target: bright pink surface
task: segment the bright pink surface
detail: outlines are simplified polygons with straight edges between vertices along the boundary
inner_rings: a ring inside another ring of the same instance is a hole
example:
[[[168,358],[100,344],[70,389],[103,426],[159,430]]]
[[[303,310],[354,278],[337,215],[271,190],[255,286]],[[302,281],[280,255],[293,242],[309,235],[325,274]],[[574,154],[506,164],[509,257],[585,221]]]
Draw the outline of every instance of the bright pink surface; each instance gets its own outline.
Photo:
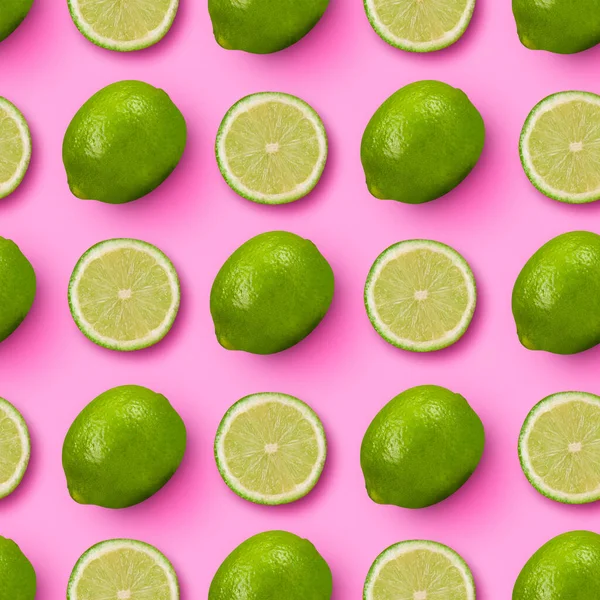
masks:
[[[23,26],[0,46],[0,93],[20,106],[32,128],[34,151],[30,171],[21,189],[0,204],[0,235],[15,239],[38,273],[39,291],[32,313],[13,336],[0,345],[0,394],[21,409],[31,428],[33,451],[29,472],[18,491],[0,503],[0,534],[16,539],[37,568],[40,600],[63,599],[70,571],[80,554],[92,544],[111,537],[134,537],[159,546],[173,562],[181,579],[183,600],[203,600],[218,564],[246,536],[278,527],[310,538],[333,567],[335,600],[358,599],[371,561],[389,544],[409,538],[428,538],[449,544],[465,557],[475,574],[479,600],[507,600],[520,568],[533,551],[553,535],[579,527],[600,531],[597,506],[568,507],[543,498],[530,487],[520,470],[516,450],[519,428],[532,405],[550,393],[573,389],[599,393],[597,349],[571,358],[528,352],[517,341],[510,309],[511,286],[524,261],[546,240],[565,231],[584,228],[599,232],[600,205],[566,206],[542,197],[529,183],[520,167],[517,146],[521,125],[535,103],[552,92],[573,88],[600,92],[598,73],[599,49],[571,57],[528,51],[519,44],[508,1],[480,0],[470,29],[457,45],[439,53],[415,56],[388,46],[372,31],[359,0],[334,0],[320,25],[295,47],[270,57],[223,51],[213,39],[205,1],[184,0],[169,37],[150,50],[124,55],[100,49],[83,39],[71,21],[65,1],[38,0]],[[263,357],[225,351],[215,342],[209,310],[209,293],[213,278],[225,258],[251,235],[284,228],[314,240],[336,273],[336,295],[331,311],[317,331],[297,347],[279,355]],[[359,156],[360,138],[369,117],[385,98],[404,84],[429,77],[462,87],[482,113],[488,130],[485,152],[472,175],[449,196],[426,205],[412,206],[374,200],[366,191]],[[409,386],[433,382],[464,394],[485,423],[488,444],[480,467],[465,487],[441,505],[419,511],[377,506],[365,494],[359,462],[360,439],[373,416],[389,399]],[[163,490],[144,504],[120,512],[77,505],[68,495],[61,466],[61,443],[72,420],[85,404],[110,386],[137,383],[164,393],[184,418],[190,434],[187,454],[181,469]],[[61,160],[62,136],[73,114],[88,97],[106,84],[131,77],[165,88],[188,119],[189,143],[181,164],[164,185],[151,196],[128,205],[114,206],[76,200],[69,192]],[[311,495],[297,504],[279,508],[255,506],[235,496],[220,479],[212,455],[213,435],[224,412],[237,398],[258,391],[280,391],[299,396],[317,409],[327,429],[330,451],[323,479]],[[171,335],[151,350],[129,354],[113,353],[91,344],[72,323],[66,299],[67,281],[78,258],[91,245],[108,237],[138,237],[158,245],[173,259],[183,281],[182,309]],[[420,237],[440,239],[464,254],[476,274],[480,295],[476,315],[466,338],[448,350],[423,356],[389,347],[373,330],[363,308],[362,290],[369,267],[382,249],[398,240]],[[221,179],[213,154],[214,134],[225,111],[243,95],[266,90],[290,92],[308,101],[323,117],[330,138],[330,159],[320,185],[310,197],[284,207],[258,206],[236,196]]]

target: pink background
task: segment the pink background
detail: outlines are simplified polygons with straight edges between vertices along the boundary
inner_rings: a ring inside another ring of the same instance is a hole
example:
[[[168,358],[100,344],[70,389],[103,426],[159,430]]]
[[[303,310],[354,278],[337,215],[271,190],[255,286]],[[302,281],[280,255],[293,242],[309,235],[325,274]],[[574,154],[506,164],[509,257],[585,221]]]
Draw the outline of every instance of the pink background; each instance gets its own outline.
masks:
[[[528,352],[517,341],[510,309],[511,286],[524,262],[541,244],[559,233],[584,227],[599,232],[600,205],[576,206],[561,205],[538,194],[522,173],[517,148],[520,129],[532,105],[550,93],[571,88],[600,92],[600,48],[579,55],[561,56],[525,50],[517,39],[509,1],[479,0],[474,19],[463,39],[451,49],[428,55],[412,55],[388,46],[372,31],[359,0],[335,0],[316,29],[292,49],[267,57],[224,51],[214,41],[205,1],[183,0],[177,20],[165,41],[146,51],[124,55],[97,48],[83,38],[71,21],[65,1],[37,0],[31,14],[16,33],[0,45],[0,92],[20,107],[30,123],[34,145],[31,169],[20,189],[0,204],[0,235],[16,240],[38,273],[39,292],[30,316],[13,336],[0,345],[0,394],[21,409],[31,429],[34,453],[22,487],[0,503],[0,534],[16,539],[37,568],[40,600],[64,598],[69,573],[81,553],[94,543],[112,537],[134,537],[156,545],[172,560],[180,577],[183,600],[205,599],[214,570],[236,545],[254,533],[279,527],[310,538],[333,568],[335,600],[359,599],[370,562],[388,545],[408,538],[428,538],[449,544],[464,556],[475,574],[479,600],[507,600],[520,567],[543,542],[559,533],[579,527],[600,531],[597,506],[567,507],[538,496],[521,473],[516,452],[517,435],[528,410],[546,394],[573,389],[599,393],[599,349],[571,357]],[[314,240],[336,273],[336,295],[331,311],[316,332],[298,346],[279,355],[263,357],[225,351],[215,342],[209,310],[209,293],[213,278],[225,258],[251,235],[284,228]],[[386,97],[410,81],[437,78],[464,89],[483,115],[487,128],[486,149],[473,174],[449,196],[426,205],[412,206],[374,200],[366,191],[359,156],[360,137],[370,116]],[[77,200],[69,193],[61,160],[62,136],[73,114],[89,96],[112,81],[137,78],[166,89],[187,118],[190,140],[181,164],[162,187],[144,199],[121,207]],[[360,441],[371,419],[388,400],[409,386],[433,382],[464,394],[485,423],[487,442],[484,458],[472,479],[450,499],[430,509],[411,511],[373,504],[365,494],[359,462]],[[184,418],[190,438],[183,466],[165,488],[141,506],[119,511],[77,505],[68,495],[61,466],[61,445],[69,424],[86,403],[111,386],[137,383],[164,393]],[[67,281],[78,258],[91,245],[108,237],[138,237],[160,246],[174,261],[183,282],[182,310],[170,335],[154,349],[131,354],[113,353],[91,344],[72,323],[66,299]],[[277,508],[255,506],[235,496],[220,479],[212,455],[213,435],[224,412],[237,398],[258,391],[280,391],[299,396],[313,406],[325,422],[330,450],[322,480],[311,495],[296,504]],[[237,196],[221,179],[213,154],[214,137],[224,112],[243,95],[264,90],[286,91],[304,98],[322,115],[330,138],[330,159],[320,185],[309,198],[284,207],[257,206]],[[467,258],[476,274],[480,296],[475,318],[466,336],[452,348],[428,355],[409,354],[386,344],[373,330],[363,309],[362,290],[371,263],[383,249],[397,240],[428,237],[451,244]]]

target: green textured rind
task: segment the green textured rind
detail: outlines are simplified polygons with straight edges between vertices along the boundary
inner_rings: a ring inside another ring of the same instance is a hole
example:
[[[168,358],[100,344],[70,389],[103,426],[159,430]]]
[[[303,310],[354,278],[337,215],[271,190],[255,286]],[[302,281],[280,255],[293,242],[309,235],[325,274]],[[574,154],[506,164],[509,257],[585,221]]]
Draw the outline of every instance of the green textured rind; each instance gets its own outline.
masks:
[[[18,425],[25,434],[26,445],[24,449],[25,451],[25,459],[23,464],[17,473],[15,473],[15,479],[9,487],[3,491],[0,488],[0,499],[8,496],[19,486],[25,474],[30,459],[31,449],[31,444],[29,431],[26,423],[22,415],[11,403],[0,397],[0,408],[4,409]],[[0,575],[0,581],[3,579]]]
[[[0,14],[0,42],[4,40],[18,28],[28,14],[33,4],[33,0],[2,0],[2,11]]]
[[[549,103],[560,97],[567,99],[575,99],[585,97],[593,98],[598,101],[600,110],[600,96],[590,92],[578,91],[567,91],[549,95],[538,103],[530,112],[525,122],[520,136],[519,147],[519,152],[522,165],[525,172],[532,185],[542,194],[552,199],[563,203],[574,204],[584,204],[594,202],[600,199],[600,190],[595,194],[591,194],[587,197],[580,199],[574,198],[573,196],[558,194],[544,184],[542,180],[534,174],[532,167],[527,159],[525,151],[525,140],[531,129],[534,119],[540,111]]]
[[[512,600],[595,600],[600,597],[600,535],[589,531],[571,531],[555,537],[539,548],[527,562],[518,576],[513,591]]]
[[[30,163],[32,150],[32,142],[30,130],[27,122],[24,116],[18,108],[8,100],[6,98],[0,97],[0,108],[3,105],[8,108],[13,115],[20,123],[26,135],[26,156],[24,164],[12,186],[4,192],[0,192],[0,199],[5,198],[16,190],[22,182],[27,172]]]
[[[315,411],[305,403],[296,397],[280,393],[259,393],[246,396],[230,407],[219,424],[214,445],[214,457],[220,474],[227,486],[240,497],[256,504],[275,506],[294,502],[304,497],[311,492],[318,482],[322,473],[327,458],[327,444],[326,435],[321,421]],[[288,400],[301,406],[302,410],[311,414],[313,418],[311,422],[318,428],[325,449],[322,459],[319,463],[319,467],[312,478],[308,481],[303,489],[295,493],[290,493],[284,498],[272,500],[257,493],[253,494],[247,492],[235,484],[228,474],[219,456],[218,449],[228,421],[233,412],[243,404],[251,404],[256,397],[264,397],[270,395],[275,398],[283,396]]]
[[[330,568],[311,542],[286,531],[267,531],[249,538],[232,551],[218,569],[211,583],[207,600],[265,600],[269,598],[281,598],[283,592],[286,600],[330,600],[332,592],[332,577]]]
[[[88,557],[105,549],[117,549],[121,547],[133,546],[146,551],[156,559],[156,563],[160,565],[167,574],[176,591],[170,600],[178,600],[180,595],[180,590],[177,575],[171,562],[155,547],[142,541],[120,538],[122,539],[113,539],[100,542],[89,548],[78,560],[70,576],[67,589],[67,600],[86,600],[77,596],[75,592],[75,586],[81,574],[81,569],[85,566],[84,564]]]
[[[379,554],[370,568],[364,585],[363,596],[363,600],[374,600],[369,591],[374,581],[374,577],[380,564],[388,562],[388,557],[398,548],[415,546],[415,549],[425,547],[433,551],[437,551],[443,554],[452,560],[461,570],[464,576],[467,593],[471,600],[475,600],[475,582],[471,571],[465,560],[455,551],[451,548],[443,544],[427,540],[407,540],[392,545]]]
[[[7,600],[34,600],[36,596],[36,590],[37,584],[35,571],[31,563],[18,546],[13,540],[0,536],[0,582],[2,582],[1,593],[3,598]]]
[[[91,341],[100,346],[111,350],[127,352],[140,350],[153,346],[162,340],[170,332],[178,313],[180,302],[180,281],[176,270],[168,257],[157,247],[144,241],[130,238],[115,238],[97,243],[86,251],[77,262],[70,279],[68,289],[68,301],[71,314],[74,321],[82,333]],[[118,242],[124,242],[150,250],[149,254],[160,256],[168,268],[172,278],[177,284],[177,301],[172,317],[165,322],[162,329],[152,338],[144,342],[137,343],[125,342],[107,342],[99,338],[80,321],[74,308],[73,298],[75,285],[79,277],[83,264],[90,253],[103,246],[113,246],[118,247]]]
[[[423,508],[443,501],[463,486],[477,468],[484,450],[485,434],[482,422],[464,397],[440,386],[424,385],[408,389],[394,398],[381,409],[368,427],[361,444],[360,461],[368,494],[374,502],[413,509]]]
[[[324,125],[318,113],[307,103],[298,97],[288,94],[277,92],[262,92],[255,94],[249,95],[241,99],[230,108],[224,117],[219,127],[215,145],[215,153],[220,172],[228,185],[240,196],[255,203],[267,205],[276,205],[287,204],[298,200],[309,194],[317,185],[321,177],[327,162],[328,140]],[[311,179],[307,181],[305,187],[296,194],[291,194],[283,199],[271,200],[262,199],[253,195],[237,184],[234,177],[229,173],[220,149],[220,144],[226,129],[234,112],[241,106],[257,97],[263,97],[267,99],[288,98],[312,115],[325,145],[325,158],[319,166],[319,169]]]
[[[561,392],[546,397],[536,404],[528,414],[520,432],[518,446],[518,450],[519,458],[522,470],[529,482],[539,493],[548,498],[560,503],[578,505],[590,503],[600,500],[600,488],[594,493],[575,496],[561,493],[542,486],[538,483],[528,467],[525,458],[525,435],[532,420],[536,418],[540,410],[545,408],[550,405],[555,401],[573,395],[574,398],[583,397],[590,401],[598,403],[598,408],[600,412],[600,397],[590,393],[582,392]]]
[[[443,243],[430,240],[419,239],[402,241],[390,246],[380,254],[370,269],[365,286],[363,299],[368,317],[377,333],[386,341],[396,347],[408,351],[421,353],[441,350],[454,344],[466,333],[475,312],[477,301],[477,288],[474,276],[468,263],[457,251]],[[429,245],[443,248],[454,257],[456,261],[462,265],[468,277],[474,297],[474,302],[472,307],[468,312],[464,325],[457,333],[456,336],[442,343],[434,342],[428,346],[399,343],[395,338],[389,336],[376,317],[373,310],[368,301],[368,293],[370,288],[375,282],[375,273],[379,264],[385,260],[389,253],[394,251],[398,246],[411,244],[418,245]]]

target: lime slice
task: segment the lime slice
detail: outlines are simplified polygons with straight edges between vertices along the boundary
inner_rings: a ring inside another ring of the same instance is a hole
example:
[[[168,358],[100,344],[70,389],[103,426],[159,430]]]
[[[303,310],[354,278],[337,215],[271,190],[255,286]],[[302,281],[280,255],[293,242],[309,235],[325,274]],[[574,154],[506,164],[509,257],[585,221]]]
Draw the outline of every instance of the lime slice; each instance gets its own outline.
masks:
[[[554,94],[549,96],[536,105],[527,118],[522,131],[520,141],[520,152],[522,165],[532,184],[543,194],[557,201],[576,204],[593,202],[600,199],[600,123],[600,96],[588,92],[570,91]]]
[[[475,600],[475,585],[470,569],[462,558],[453,550],[447,546],[431,541],[416,540],[401,542],[389,547],[379,555],[369,570],[364,588],[363,600],[397,600],[401,599],[412,600]]]
[[[475,0],[364,0],[367,16],[376,33],[390,45],[407,51],[424,53],[443,49],[453,44],[460,39],[470,23],[475,5]]]
[[[22,480],[28,465],[30,457],[30,439],[27,426],[23,418],[14,406],[0,397],[0,498],[4,498],[13,492]]]
[[[519,455],[522,468],[529,481],[538,492],[556,501],[569,504],[582,504],[600,500],[600,397],[589,393],[579,392],[563,392],[546,397],[533,408],[524,422],[519,439]]]
[[[326,439],[323,427],[318,417],[310,407],[295,397],[278,393],[260,393],[244,397],[231,407],[222,420],[217,432],[215,443],[215,455],[218,468],[226,484],[239,496],[255,503],[271,505],[290,503],[307,495],[317,483],[324,466],[326,455]]]
[[[22,114],[14,105],[4,98],[0,97],[0,198],[6,197],[18,187],[24,177],[30,162],[32,145],[29,128]]]
[[[282,204],[292,202],[305,196],[316,186],[324,169],[327,157],[328,145],[326,133],[320,117],[308,104],[296,97],[284,93],[266,92],[247,96],[236,103],[225,116],[219,128],[216,143],[216,156],[222,175],[233,190],[246,199],[263,204]]]
[[[155,547],[140,541],[125,539],[113,539],[96,544],[84,553],[75,565],[68,584],[66,600],[179,600],[179,587],[176,574],[169,560]]]
[[[101,0],[68,0],[71,16],[79,31],[92,43],[107,49],[124,52],[144,49],[157,43],[165,36],[171,27],[177,12],[179,0]]]
[[[132,239],[111,239],[96,244],[80,258],[71,277],[68,294],[71,313],[78,327],[89,339],[99,345],[113,350],[130,351],[149,347],[161,340],[170,330],[178,311],[180,299],[179,280],[174,267],[168,258],[156,247],[143,241]]]
[[[369,318],[377,332],[388,342],[400,348],[416,352],[427,352],[442,349],[455,343],[465,332],[472,318],[476,303],[476,285],[471,269],[462,256],[445,244],[428,240],[408,240],[392,245],[379,256],[371,268],[365,287],[365,304]]]

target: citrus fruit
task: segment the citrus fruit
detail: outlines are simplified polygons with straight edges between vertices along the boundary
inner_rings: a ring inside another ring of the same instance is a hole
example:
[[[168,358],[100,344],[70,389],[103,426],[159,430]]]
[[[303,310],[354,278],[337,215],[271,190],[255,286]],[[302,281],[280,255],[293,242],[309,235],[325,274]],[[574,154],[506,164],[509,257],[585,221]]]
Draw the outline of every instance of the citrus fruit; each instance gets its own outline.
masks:
[[[141,349],[154,345],[168,333],[176,317],[180,301],[179,279],[171,262],[157,247],[142,241],[133,239],[112,239],[98,243],[85,252],[76,265],[70,280],[68,295],[71,313],[79,329],[92,341],[101,346],[114,350],[128,351]]]
[[[186,431],[183,421],[165,397],[141,386],[127,385],[107,390],[87,405],[76,418],[69,429],[63,445],[62,460],[70,496],[79,504],[92,504],[108,508],[122,508],[138,504],[153,495],[167,483],[181,463],[186,448]]]
[[[30,438],[27,426],[22,416],[14,406],[0,397],[0,498],[4,498],[13,492],[22,480],[28,465],[30,457]]]
[[[430,52],[443,49],[453,44],[460,39],[470,23],[475,5],[475,0],[435,0],[426,2],[410,0],[364,0],[367,16],[376,33],[389,44],[403,50],[414,52]]]
[[[290,503],[303,497],[311,491],[318,481],[324,466],[327,448],[325,433],[321,422],[313,410],[301,400],[285,394],[275,393],[259,393],[242,398],[230,408],[219,425],[215,441],[215,455],[218,468],[226,484],[241,497],[259,504],[276,505]]]
[[[361,147],[361,158],[369,191],[376,198],[389,199],[411,204],[418,204],[430,201],[445,195],[465,179],[477,162],[484,147],[485,131],[483,119],[464,92],[439,81],[418,81],[401,88],[381,105],[369,122],[363,135]]]
[[[518,577],[513,590],[512,600],[593,600],[600,597],[600,535],[589,531],[572,531],[554,537],[535,552],[523,568]]]
[[[535,50],[544,50],[556,53],[567,54],[577,53],[592,47],[600,42],[600,0],[578,0],[574,5],[572,0],[545,0],[541,2],[537,0],[513,0],[512,6],[519,37],[525,47]]]
[[[270,204],[282,204],[292,202],[307,195],[318,183],[326,163],[328,146],[326,133],[321,119],[309,105],[297,97],[282,93],[266,92],[251,95],[241,99],[226,114],[219,128],[216,143],[216,157],[221,172],[228,185],[241,196],[257,203]]]
[[[73,20],[80,32],[90,41],[98,46],[111,50],[124,52],[143,49],[154,45],[167,34],[176,16],[179,0],[129,0],[125,2],[118,0],[68,0],[69,9]]]
[[[527,262],[517,278],[512,295],[512,309],[520,342],[529,350],[542,350],[558,354],[573,354],[589,349],[600,342],[600,235],[584,231],[574,231],[557,236],[542,246]]]
[[[406,390],[394,398],[381,409],[367,429],[361,447],[360,459],[367,491],[373,501],[380,504],[389,504],[407,508],[423,508],[437,503],[449,497],[465,483],[475,470],[483,453],[485,437],[482,422],[463,396],[442,387],[431,385],[423,385]]]
[[[442,544],[424,540],[411,540],[394,544],[381,553],[370,568],[364,587],[363,600],[396,600],[401,598],[409,600],[426,600],[430,599],[449,600],[475,600],[475,585],[470,569],[462,558],[454,550]]]
[[[600,199],[600,173],[597,166],[600,161],[600,96],[586,92],[569,91],[551,95],[540,102],[530,113],[524,125],[520,140],[520,152],[522,165],[528,177],[534,186],[545,195],[558,201],[576,204],[591,202]]]
[[[14,105],[4,98],[0,97],[0,199],[9,195],[19,186],[23,179],[30,163],[32,146],[29,128],[22,114]]]
[[[178,600],[180,596],[177,576],[169,560],[156,548],[146,543],[130,539],[112,539],[95,544],[79,558],[70,577],[67,590],[67,600],[102,600],[107,599],[124,600]]]
[[[551,395],[541,401],[532,409],[523,425],[519,440],[519,456],[523,470],[530,483],[542,494],[554,500],[569,504],[582,504],[600,500],[600,397],[585,392],[564,392]]]
[[[261,234],[248,240],[229,257],[217,274],[211,290],[210,307],[218,341],[225,348],[231,350],[241,350],[257,354],[270,354],[282,351],[298,343],[312,332],[324,317],[332,301],[334,290],[334,276],[329,264],[312,242],[286,231],[275,231]]]
[[[251,537],[238,546],[223,562],[213,578],[208,595],[208,600],[264,600],[268,598],[280,598],[284,594],[286,600],[330,600],[332,592],[332,576],[329,567],[312,543],[293,534],[283,531],[267,531]]]
[[[9,35],[15,31],[25,18],[29,12],[33,4],[33,0],[3,0],[2,9],[0,13],[0,41],[6,39]]]
[[[149,193],[161,184],[176,167],[184,151],[187,133],[185,120],[179,110],[164,91],[141,81],[120,81],[107,86],[95,94],[79,109],[67,129],[63,143],[63,160],[71,192],[78,198],[98,200],[112,205],[133,201]]]
[[[31,264],[12,240],[0,237],[0,341],[2,341],[15,331],[25,318],[32,307],[36,291],[36,276]]]
[[[415,352],[427,352],[441,349],[452,345],[464,334],[472,319],[476,303],[476,285],[471,269],[462,256],[445,244],[428,240],[407,240],[390,246],[377,259],[371,268],[366,283],[364,296],[367,313],[374,328],[385,340],[397,347]]]
[[[246,0],[242,3],[237,0],[209,0],[208,6],[216,41],[222,47],[229,50],[240,50],[257,54],[264,54],[276,52],[291,46],[302,38],[317,24],[329,4],[329,0],[304,0],[300,3],[296,0]]]
[[[36,596],[36,574],[33,566],[14,541],[0,536],[0,580],[2,583],[2,594],[4,598],[12,600],[34,600]]]

